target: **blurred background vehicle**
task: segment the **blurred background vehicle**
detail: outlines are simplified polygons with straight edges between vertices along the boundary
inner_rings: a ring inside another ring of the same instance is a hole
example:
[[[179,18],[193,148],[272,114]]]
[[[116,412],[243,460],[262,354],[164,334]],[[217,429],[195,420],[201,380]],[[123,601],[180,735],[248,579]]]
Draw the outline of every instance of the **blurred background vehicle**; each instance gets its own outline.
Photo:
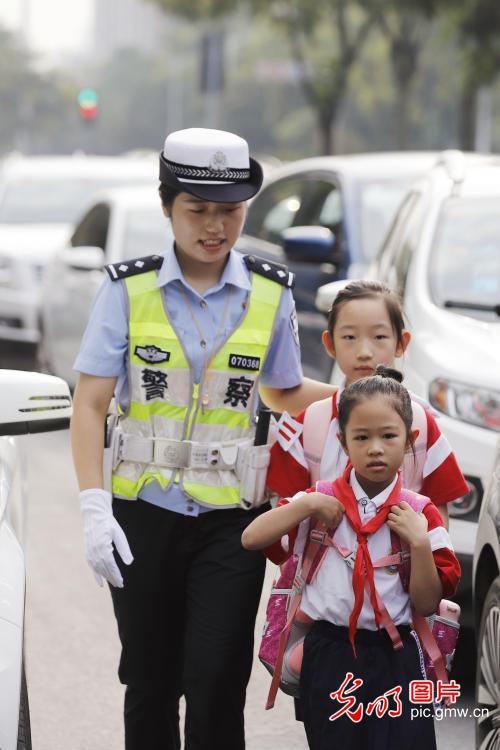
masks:
[[[92,194],[107,187],[145,183],[154,184],[157,170],[157,160],[150,157],[104,157],[77,155],[73,156],[28,157],[11,156],[0,165],[0,339],[37,344],[39,340],[40,281],[44,267],[55,251],[67,238],[75,221]]]
[[[0,747],[4,750],[31,750],[31,741],[29,707],[23,656],[25,588],[25,569],[23,549],[25,516],[30,498],[26,497],[26,479],[29,447],[22,435],[68,428],[71,411],[71,399],[67,384],[57,378],[41,374],[0,369],[0,621]],[[32,407],[35,399],[37,407]]]
[[[465,609],[467,621],[471,623],[472,559],[483,492],[492,470],[496,442],[500,428],[500,392],[498,375],[500,369],[500,215],[497,209],[500,192],[500,157],[469,155],[458,152],[445,152],[426,176],[413,184],[399,210],[377,256],[366,274],[368,278],[381,279],[400,293],[413,339],[400,364],[405,374],[405,384],[412,392],[428,401],[438,414],[440,428],[449,440],[470,488],[468,495],[449,505],[452,540],[462,566],[462,578],[457,598]],[[317,302],[320,310],[326,312],[343,282],[337,282],[318,289]],[[331,376],[332,382],[340,382],[343,376],[335,366]]]
[[[476,630],[477,654],[477,664],[475,694],[476,704],[479,708],[488,709],[488,716],[482,717],[476,720],[476,749],[500,747],[500,558],[500,442],[498,442],[493,470],[484,497],[481,509],[474,552],[473,578],[474,590],[474,611]]]
[[[64,246],[58,250],[47,265],[42,280],[41,305],[41,338],[38,350],[39,365],[45,370],[62,377],[73,387],[76,383],[76,374],[72,369],[88,319],[92,301],[104,278],[103,265],[110,263],[162,252],[170,247],[173,237],[168,219],[163,214],[156,185],[146,187],[118,188],[98,194],[77,223],[70,238]]]
[[[237,246],[241,252],[254,254],[288,266],[296,275],[295,295],[305,375],[322,379],[328,378],[331,362],[319,344],[325,321],[315,306],[315,298],[318,287],[335,279],[362,274],[376,253],[395,211],[412,181],[429,169],[436,157],[433,152],[389,152],[304,159],[276,168],[269,174],[264,187],[249,206],[244,232]]]

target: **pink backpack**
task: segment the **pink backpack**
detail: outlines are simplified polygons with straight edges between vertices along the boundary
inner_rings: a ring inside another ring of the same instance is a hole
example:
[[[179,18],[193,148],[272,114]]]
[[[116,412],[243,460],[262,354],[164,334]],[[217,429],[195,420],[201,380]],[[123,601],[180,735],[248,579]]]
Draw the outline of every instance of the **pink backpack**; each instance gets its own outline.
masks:
[[[289,695],[298,696],[303,644],[304,639],[313,621],[299,610],[304,587],[313,581],[329,548],[333,547],[350,567],[354,566],[355,553],[335,544],[332,539],[333,534],[321,522],[312,520],[301,524],[292,554],[286,562],[272,588],[266,611],[266,619],[258,657],[273,676],[265,709],[273,708],[278,688]],[[430,618],[430,623],[422,616],[412,610],[413,625],[423,649],[423,661],[428,679],[448,681],[447,669],[450,670],[459,631],[458,618],[460,608],[453,602],[442,600],[437,614]],[[408,590],[410,566],[409,552],[402,547],[399,537],[391,532],[392,554],[373,562],[375,568],[397,565],[404,589]],[[377,598],[383,624],[397,650],[403,646],[398,632],[381,599]],[[408,490],[402,490],[401,499],[409,503],[416,512],[422,512],[429,499]],[[317,491],[332,495],[332,482],[316,482]]]

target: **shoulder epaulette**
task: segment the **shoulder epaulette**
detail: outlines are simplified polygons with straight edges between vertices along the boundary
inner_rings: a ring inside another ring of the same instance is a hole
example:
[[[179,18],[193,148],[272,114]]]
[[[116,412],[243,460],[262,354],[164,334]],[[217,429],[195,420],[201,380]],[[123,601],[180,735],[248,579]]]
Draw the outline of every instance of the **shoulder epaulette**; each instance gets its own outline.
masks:
[[[106,265],[104,267],[112,282],[142,273],[160,269],[163,262],[163,256],[159,255],[150,255],[142,257]]]
[[[244,260],[246,267],[251,271],[274,281],[285,287],[292,289],[295,283],[295,275],[288,270],[287,266],[277,263],[252,255],[245,255]]]

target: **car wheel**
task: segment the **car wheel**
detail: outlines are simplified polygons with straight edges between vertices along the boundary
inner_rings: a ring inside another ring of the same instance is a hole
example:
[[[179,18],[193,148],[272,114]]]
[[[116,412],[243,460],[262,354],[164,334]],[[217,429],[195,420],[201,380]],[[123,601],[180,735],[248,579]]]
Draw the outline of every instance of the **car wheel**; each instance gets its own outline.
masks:
[[[23,663],[21,682],[20,701],[19,712],[18,729],[17,750],[32,750],[31,735],[30,718],[27,687],[25,673],[24,665]]]
[[[478,660],[476,676],[476,703],[478,708],[487,709],[488,714],[476,719],[476,750],[500,750],[500,575],[493,582],[489,589],[485,600],[478,637]]]

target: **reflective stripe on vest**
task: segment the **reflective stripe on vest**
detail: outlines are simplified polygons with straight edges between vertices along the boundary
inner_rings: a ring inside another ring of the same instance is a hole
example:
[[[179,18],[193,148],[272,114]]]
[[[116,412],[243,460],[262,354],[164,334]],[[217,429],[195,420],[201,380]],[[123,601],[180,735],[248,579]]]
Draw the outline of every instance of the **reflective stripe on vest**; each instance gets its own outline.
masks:
[[[157,287],[157,274],[153,271],[124,279],[129,301],[129,375],[130,403],[127,413],[121,416],[119,427],[124,433],[149,437],[161,437],[179,440],[190,440],[218,445],[236,440],[253,439],[254,429],[252,417],[258,393],[258,381],[273,331],[283,288],[275,282],[252,273],[252,287],[244,317],[214,354],[204,375],[206,383],[195,384],[189,361],[166,311],[162,290]],[[143,485],[155,480],[165,489],[175,480],[188,495],[207,506],[232,507],[239,505],[240,495],[238,480],[233,470],[174,469],[122,460],[115,469],[112,482],[113,494],[126,499],[135,499]],[[206,395],[206,405],[201,404],[201,394]]]

